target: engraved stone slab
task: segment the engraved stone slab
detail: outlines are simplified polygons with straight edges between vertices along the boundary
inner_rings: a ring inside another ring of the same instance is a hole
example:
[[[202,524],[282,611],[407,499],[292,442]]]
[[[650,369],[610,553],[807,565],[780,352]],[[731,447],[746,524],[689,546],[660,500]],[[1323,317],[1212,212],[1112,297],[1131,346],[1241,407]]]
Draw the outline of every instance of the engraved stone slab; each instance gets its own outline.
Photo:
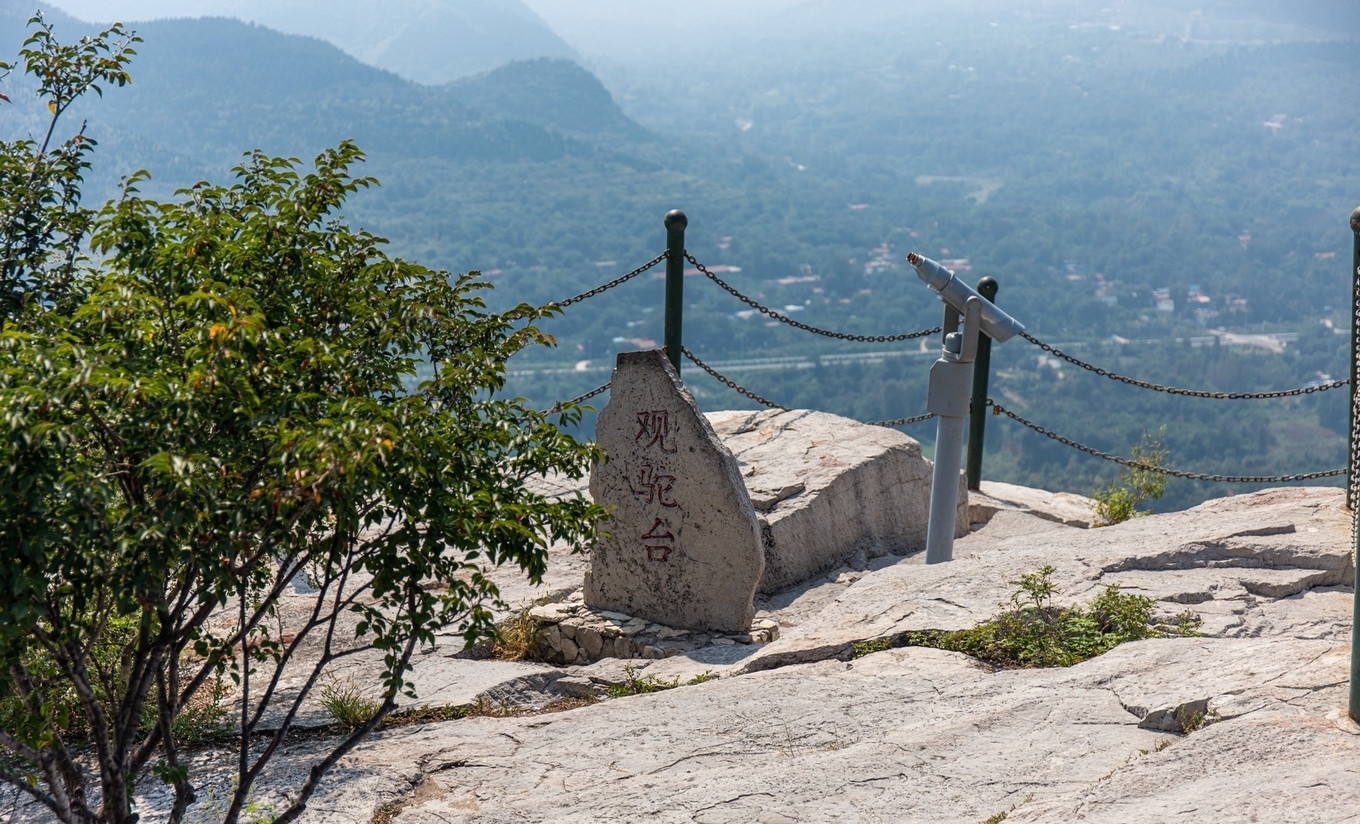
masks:
[[[597,418],[596,438],[609,457],[591,471],[590,489],[593,500],[613,509],[594,545],[584,587],[585,604],[593,608],[617,611],[672,627],[739,632],[749,632],[754,615],[753,596],[765,568],[758,521],[735,459],[717,436],[661,350],[619,353],[612,379],[611,398]]]

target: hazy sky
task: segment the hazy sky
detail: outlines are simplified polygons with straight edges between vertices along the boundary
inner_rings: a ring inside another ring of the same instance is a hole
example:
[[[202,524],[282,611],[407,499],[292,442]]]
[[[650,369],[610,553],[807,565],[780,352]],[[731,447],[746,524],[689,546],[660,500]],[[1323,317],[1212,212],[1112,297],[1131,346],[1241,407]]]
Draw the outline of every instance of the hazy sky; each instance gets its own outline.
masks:
[[[805,0],[740,0],[739,4],[728,0],[689,0],[681,7],[628,0],[523,0],[527,4],[546,19],[618,17],[658,20],[680,14],[710,17],[732,14],[735,9],[767,10],[793,6]],[[210,14],[230,14],[233,6],[238,5],[234,0],[67,0],[55,4],[76,16],[91,19],[125,16],[129,19]]]
[[[89,22],[106,23],[118,19],[128,22],[171,16],[224,15],[261,23],[288,33],[317,36],[331,41],[359,59],[405,73],[369,53],[368,29],[389,29],[403,21],[450,19],[447,14],[427,14],[433,10],[486,3],[529,16],[534,12],[596,71],[610,66],[657,67],[664,60],[715,48],[719,51],[769,37],[781,27],[770,24],[800,17],[779,13],[803,6],[817,13],[804,16],[803,27],[815,32],[842,23],[849,25],[856,12],[878,14],[893,12],[976,14],[983,8],[995,9],[1034,6],[1051,11],[1064,8],[1079,16],[1103,12],[1135,22],[1142,16],[1165,24],[1167,18],[1207,16],[1252,17],[1264,11],[1264,20],[1311,26],[1311,32],[1360,31],[1360,0],[1100,0],[1022,0],[1011,5],[1011,0],[711,0],[687,0],[682,4],[642,0],[382,0],[348,0],[371,18],[380,16],[386,25],[348,17],[328,0],[55,0],[58,7]],[[1272,30],[1274,36],[1289,37],[1293,25]]]
[[[671,55],[749,27],[744,25],[809,0],[687,0],[682,7],[648,0],[387,0],[364,8],[371,15],[395,15],[400,19],[433,19],[422,13],[441,7],[486,3],[536,15],[591,65],[598,61],[651,62],[657,52],[658,33],[670,31],[677,40]],[[366,22],[339,18],[326,0],[56,0],[55,6],[72,15],[93,23],[129,22],[167,17],[230,16],[268,26],[287,33],[309,35],[324,38],[361,60],[427,82],[435,82],[409,73],[370,51],[383,46],[381,34],[369,45],[363,34]],[[374,29],[392,29],[390,18],[387,25],[373,24]]]
[[[643,0],[522,0],[570,42],[576,36],[598,30],[600,26],[616,29],[641,29],[683,19],[691,25],[702,25],[743,16],[748,17],[797,5],[805,0],[689,0],[682,7]],[[60,0],[56,5],[76,17],[95,22],[209,15],[235,16],[244,4],[235,0]],[[287,0],[280,0],[280,4],[288,5]]]

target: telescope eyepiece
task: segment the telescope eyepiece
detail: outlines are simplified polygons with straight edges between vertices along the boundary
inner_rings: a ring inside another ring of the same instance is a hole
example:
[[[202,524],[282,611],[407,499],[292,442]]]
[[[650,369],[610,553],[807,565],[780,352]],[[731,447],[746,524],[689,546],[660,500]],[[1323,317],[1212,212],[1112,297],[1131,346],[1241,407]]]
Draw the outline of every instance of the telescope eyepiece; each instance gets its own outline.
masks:
[[[995,341],[1002,342],[1024,331],[1024,326],[966,284],[947,268],[930,258],[912,252],[907,255],[907,262],[913,266],[919,278],[945,302],[960,313],[964,313],[969,298],[977,297],[981,302],[981,330]]]

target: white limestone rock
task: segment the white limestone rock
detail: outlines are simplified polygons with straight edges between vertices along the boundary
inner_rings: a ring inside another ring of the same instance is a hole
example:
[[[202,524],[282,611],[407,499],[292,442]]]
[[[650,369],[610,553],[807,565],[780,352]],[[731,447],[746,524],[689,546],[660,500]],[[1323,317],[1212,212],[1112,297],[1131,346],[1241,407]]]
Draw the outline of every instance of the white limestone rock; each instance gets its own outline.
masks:
[[[617,661],[559,670],[562,695],[594,694],[629,677],[682,683],[677,689],[616,699],[552,715],[474,718],[386,730],[352,751],[327,778],[302,820],[311,824],[366,824],[385,801],[399,805],[393,824],[626,821],[983,821],[1006,812],[1006,822],[1328,821],[1360,805],[1360,728],[1345,717],[1354,572],[1350,517],[1338,488],[1294,488],[1263,491],[1100,529],[1077,529],[1016,511],[1000,511],[986,527],[958,541],[952,563],[926,566],[917,558],[878,559],[782,593],[766,615],[780,625],[781,639],[766,646],[727,644],[651,661]],[[851,643],[916,628],[963,628],[992,615],[1006,602],[1011,579],[1052,563],[1060,604],[1088,600],[1112,583],[1155,599],[1169,612],[1188,608],[1206,616],[1206,637],[1142,641],[1067,669],[990,671],[962,655],[923,648],[892,649],[849,661]],[[309,736],[280,751],[255,794],[262,810],[300,785],[327,741]],[[212,815],[209,805],[230,784],[231,748],[210,746],[191,756],[201,803],[189,811],[190,820]],[[149,777],[137,786],[138,809],[148,823],[163,820],[170,803],[164,786]],[[523,676],[486,692],[489,701],[552,690],[556,683],[525,667]],[[17,820],[46,822],[50,816],[9,796],[0,799]],[[1209,726],[1184,734],[1181,719],[1202,710]],[[468,697],[461,687],[445,693],[451,701]],[[449,652],[439,649],[422,657],[433,662]]]
[[[742,476],[759,516],[766,565],[759,592],[771,593],[809,579],[859,552],[871,557],[923,550],[926,540],[932,467],[915,440],[896,430],[866,424],[822,412],[802,410],[758,412],[714,412],[707,415],[715,431],[740,462]],[[956,537],[968,534],[968,491],[960,474],[959,506],[955,526]]]
[[[969,522],[976,528],[989,522],[997,512],[1004,510],[1018,510],[1037,517],[1070,526],[1088,528],[1093,525],[1096,500],[1069,492],[1053,492],[1016,485],[983,480],[979,483],[979,490],[969,492]]]

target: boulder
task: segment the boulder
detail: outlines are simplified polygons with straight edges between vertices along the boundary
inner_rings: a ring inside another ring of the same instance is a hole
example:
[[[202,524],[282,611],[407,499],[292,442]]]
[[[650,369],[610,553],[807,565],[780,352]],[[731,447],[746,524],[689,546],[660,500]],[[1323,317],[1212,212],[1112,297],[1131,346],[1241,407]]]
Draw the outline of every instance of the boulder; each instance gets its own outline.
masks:
[[[766,566],[758,590],[766,594],[803,582],[857,554],[873,557],[889,554],[902,555],[925,549],[928,522],[932,464],[922,457],[919,443],[897,430],[862,423],[823,412],[801,410],[757,412],[714,412],[706,415],[714,430],[739,461],[742,477],[758,516]],[[961,473],[955,537],[968,533],[968,493]]]

